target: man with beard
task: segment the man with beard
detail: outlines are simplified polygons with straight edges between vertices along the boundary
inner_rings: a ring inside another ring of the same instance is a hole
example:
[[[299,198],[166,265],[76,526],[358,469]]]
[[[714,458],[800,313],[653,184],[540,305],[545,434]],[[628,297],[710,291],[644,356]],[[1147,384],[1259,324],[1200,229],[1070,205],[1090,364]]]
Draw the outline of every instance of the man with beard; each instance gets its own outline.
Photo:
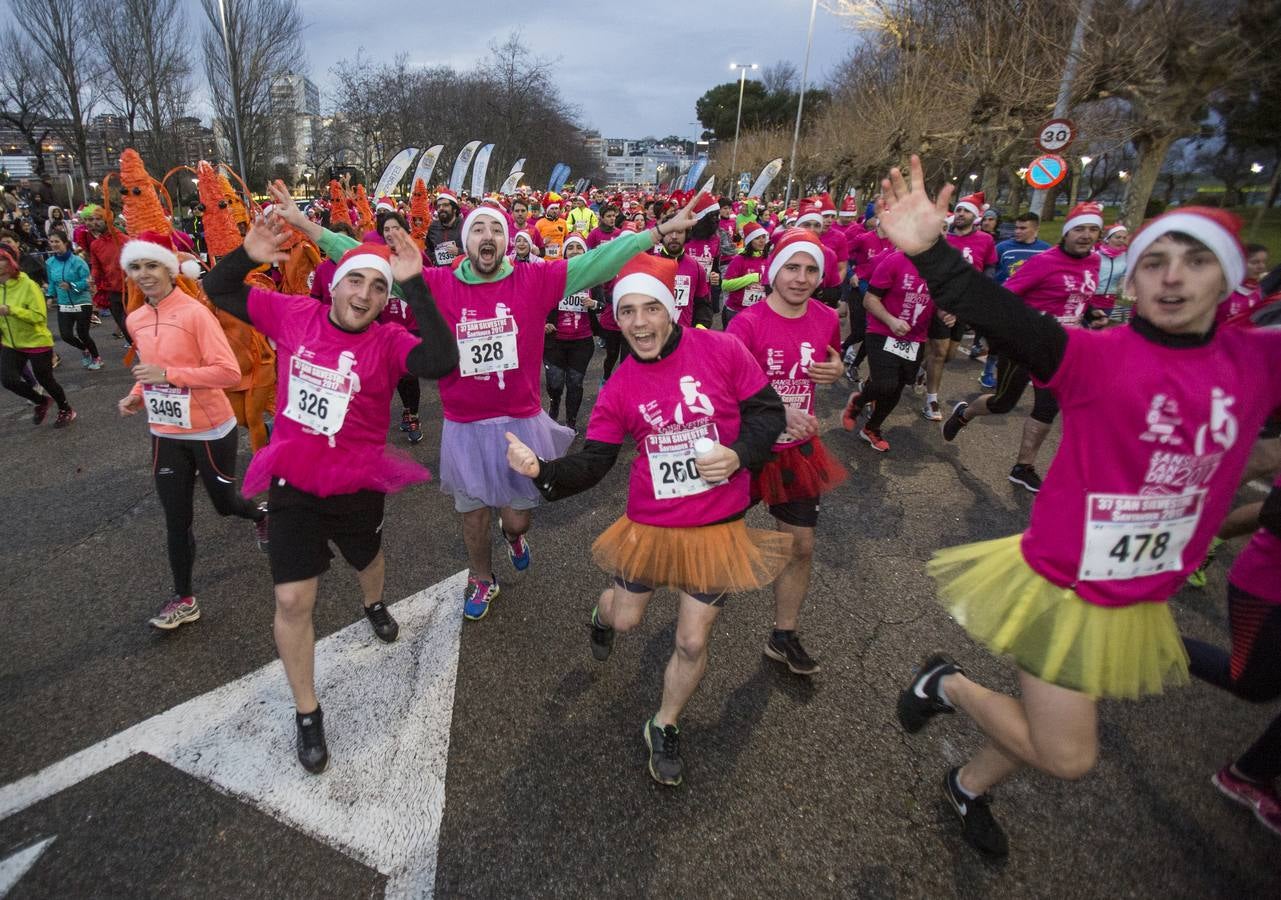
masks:
[[[462,244],[459,201],[451,191],[443,190],[438,194],[436,201],[436,215],[429,226],[427,236],[427,252],[436,266],[449,266],[461,252]]]
[[[470,569],[463,597],[466,618],[481,619],[500,592],[492,561],[492,509],[499,509],[498,524],[514,569],[524,571],[532,564],[526,536],[539,495],[533,483],[507,468],[505,435],[510,431],[546,460],[562,456],[575,436],[572,430],[556,424],[541,407],[541,381],[545,323],[562,298],[611,279],[628,259],[646,250],[672,232],[684,233],[693,223],[692,204],[653,230],[625,235],[570,260],[549,261],[546,265],[513,265],[505,254],[511,238],[507,216],[490,206],[473,208],[461,225],[466,257],[457,267],[425,269],[424,279],[454,337],[460,357],[457,369],[438,381],[444,418],[440,455],[440,488],[453,496],[456,511],[460,513]],[[273,190],[277,210],[289,224],[306,232],[330,258],[340,258],[358,242],[308,222],[279,183]]]

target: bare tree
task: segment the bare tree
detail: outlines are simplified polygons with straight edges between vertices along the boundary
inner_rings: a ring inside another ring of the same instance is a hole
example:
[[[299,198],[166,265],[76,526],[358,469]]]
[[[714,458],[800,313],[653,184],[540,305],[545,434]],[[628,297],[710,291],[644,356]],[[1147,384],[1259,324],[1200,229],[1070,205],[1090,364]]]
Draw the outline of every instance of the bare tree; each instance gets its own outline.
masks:
[[[83,36],[92,34],[85,26],[92,18],[91,3],[87,0],[10,0],[17,26],[31,43],[48,68],[54,87],[49,96],[49,109],[56,117],[52,129],[73,150],[84,181],[88,181],[88,119],[97,101],[94,90],[99,68],[94,56],[82,41]]]
[[[52,85],[42,62],[23,37],[19,37],[12,27],[7,27],[0,34],[0,43],[8,49],[5,62],[0,68],[0,120],[9,123],[22,134],[35,161],[35,174],[44,174],[43,144],[50,131],[47,114],[50,104]]]
[[[202,38],[202,49],[217,121],[224,136],[235,146],[237,119],[244,156],[242,176],[250,183],[259,183],[267,176],[272,140],[271,84],[291,62],[302,58],[301,36],[302,20],[297,0],[199,0],[208,23]],[[224,45],[224,10],[226,32]]]
[[[797,93],[799,86],[799,74],[795,64],[787,60],[780,60],[772,64],[767,65],[762,69],[760,79],[768,93],[782,94],[787,93]]]

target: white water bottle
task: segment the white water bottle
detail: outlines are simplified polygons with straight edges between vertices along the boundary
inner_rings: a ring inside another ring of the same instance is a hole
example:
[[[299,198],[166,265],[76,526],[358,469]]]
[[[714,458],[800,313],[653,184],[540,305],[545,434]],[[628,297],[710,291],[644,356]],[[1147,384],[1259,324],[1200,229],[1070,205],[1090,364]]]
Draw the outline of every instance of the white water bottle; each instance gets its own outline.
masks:
[[[711,439],[706,437],[695,439],[694,446],[694,455],[696,460],[706,458],[716,451],[717,443]],[[710,481],[707,483],[715,483]]]

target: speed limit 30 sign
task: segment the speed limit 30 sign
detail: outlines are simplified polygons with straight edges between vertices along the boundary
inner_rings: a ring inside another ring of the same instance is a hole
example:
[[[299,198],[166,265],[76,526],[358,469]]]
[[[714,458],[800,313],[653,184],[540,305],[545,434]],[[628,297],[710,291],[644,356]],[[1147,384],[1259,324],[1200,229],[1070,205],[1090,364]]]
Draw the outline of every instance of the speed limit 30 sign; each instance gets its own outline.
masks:
[[[1075,138],[1075,125],[1068,119],[1053,119],[1048,122],[1040,129],[1037,140],[1038,147],[1046,153],[1055,153],[1069,146]]]

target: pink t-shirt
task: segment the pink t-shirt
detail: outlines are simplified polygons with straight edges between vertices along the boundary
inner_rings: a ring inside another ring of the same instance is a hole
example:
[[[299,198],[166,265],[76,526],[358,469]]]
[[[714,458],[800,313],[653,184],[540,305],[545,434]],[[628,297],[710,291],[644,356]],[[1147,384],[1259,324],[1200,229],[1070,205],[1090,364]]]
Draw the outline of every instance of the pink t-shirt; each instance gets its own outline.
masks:
[[[1260,528],[1253,536],[1237,557],[1228,575],[1229,583],[1254,596],[1274,604],[1281,604],[1281,539],[1267,529]],[[1274,489],[1281,484],[1281,475],[1274,483]]]
[[[1092,252],[1082,258],[1071,257],[1057,246],[1028,258],[1004,284],[1007,289],[1020,296],[1028,307],[1054,317],[1064,326],[1077,327],[1086,307],[1097,291],[1100,262],[1099,254]]]
[[[991,235],[976,227],[969,234],[961,235],[949,232],[945,236],[948,243],[959,250],[967,261],[981,272],[997,265],[998,257],[995,247],[995,242]]]
[[[590,291],[584,290],[562,298],[558,305],[555,324],[555,338],[566,341],[592,338],[590,318],[585,305],[590,298]]]
[[[710,298],[710,285],[706,273],[701,264],[693,259],[685,252],[677,261],[678,265],[675,280],[675,299],[678,315],[678,325],[693,328],[694,299],[699,298]],[[655,254],[664,255],[660,247],[655,247]]]
[[[694,527],[723,521],[742,513],[750,504],[750,473],[741,467],[725,482],[709,484],[698,477],[693,461],[695,440],[705,437],[726,446],[738,438],[741,425],[739,404],[767,385],[766,377],[740,341],[724,333],[686,328],[674,353],[660,361],[641,363],[630,356],[615,370],[597,398],[587,430],[587,439],[619,445],[630,435],[639,450],[630,469],[627,517],[642,524],[670,527]]]
[[[880,237],[875,230],[862,232],[855,238],[850,257],[855,260],[855,275],[860,281],[870,279],[879,261],[885,254],[894,251],[894,246],[888,238]]]
[[[740,254],[732,258],[723,275],[725,281],[740,278],[752,272],[758,273],[761,279],[748,287],[727,293],[725,304],[728,309],[738,311],[748,308],[762,301],[768,292],[767,275],[768,256],[752,257]]]
[[[541,366],[548,315],[558,305],[565,292],[567,267],[562,259],[539,264],[514,265],[511,275],[497,281],[471,285],[463,283],[452,268],[434,268],[423,273],[445,322],[453,329],[459,346],[460,367],[439,380],[439,387],[444,418],[457,422],[470,422],[503,416],[526,418],[538,415],[541,409]]]
[[[400,326],[412,332],[418,332],[418,326],[413,313],[406,301],[392,294],[379,316],[377,321],[383,324],[391,324]]]
[[[1208,544],[1230,507],[1250,450],[1267,416],[1281,404],[1281,332],[1258,329],[1223,329],[1205,346],[1180,349],[1159,345],[1129,327],[1103,330],[1068,329],[1065,357],[1049,384],[1063,411],[1063,440],[1032,508],[1031,522],[1022,539],[1022,552],[1030,567],[1055,585],[1071,588],[1089,602],[1110,607],[1168,600],[1204,557]]]
[[[374,323],[358,335],[343,331],[329,321],[330,307],[310,298],[250,288],[247,308],[254,327],[276,343],[278,373],[275,424],[269,445],[255,455],[245,478],[244,491],[248,497],[265,489],[272,478],[283,479],[303,491],[322,497],[368,489],[386,492],[419,479],[399,477],[408,474],[384,463],[391,401],[397,382],[406,372],[406,357],[421,340],[402,328]]]
[[[719,254],[720,241],[718,236],[714,235],[706,239],[691,239],[686,242],[684,249],[684,256],[693,260],[703,269],[704,277],[709,275]]]
[[[1216,309],[1216,323],[1220,324],[1233,317],[1252,310],[1263,301],[1260,285],[1256,282],[1251,284],[1243,284],[1234,290]]]
[[[337,263],[332,260],[325,258],[320,261],[311,276],[311,297],[328,306],[333,302],[330,292],[330,285],[337,268]]]
[[[837,256],[830,247],[825,244],[821,246],[824,257],[824,271],[820,284],[820,288],[830,288],[839,286],[841,282]]]
[[[726,332],[742,341],[786,406],[813,415],[815,384],[805,372],[811,362],[827,362],[830,348],[839,354],[841,344],[839,318],[836,311],[817,301],[807,300],[805,314],[794,319],[779,314],[765,301],[748,308],[732,319]],[[773,446],[777,450],[807,442],[787,439],[782,439]]]
[[[842,230],[836,224],[832,224],[825,231],[820,234],[820,240],[826,246],[831,249],[838,263],[848,261],[851,255],[849,244]]]
[[[929,322],[934,314],[935,308],[927,285],[905,254],[900,251],[894,251],[881,257],[869,280],[869,291],[874,292],[880,297],[887,312],[907,322],[911,329],[901,340],[917,343],[927,340]],[[891,330],[868,311],[866,315],[868,333],[892,337]]]

